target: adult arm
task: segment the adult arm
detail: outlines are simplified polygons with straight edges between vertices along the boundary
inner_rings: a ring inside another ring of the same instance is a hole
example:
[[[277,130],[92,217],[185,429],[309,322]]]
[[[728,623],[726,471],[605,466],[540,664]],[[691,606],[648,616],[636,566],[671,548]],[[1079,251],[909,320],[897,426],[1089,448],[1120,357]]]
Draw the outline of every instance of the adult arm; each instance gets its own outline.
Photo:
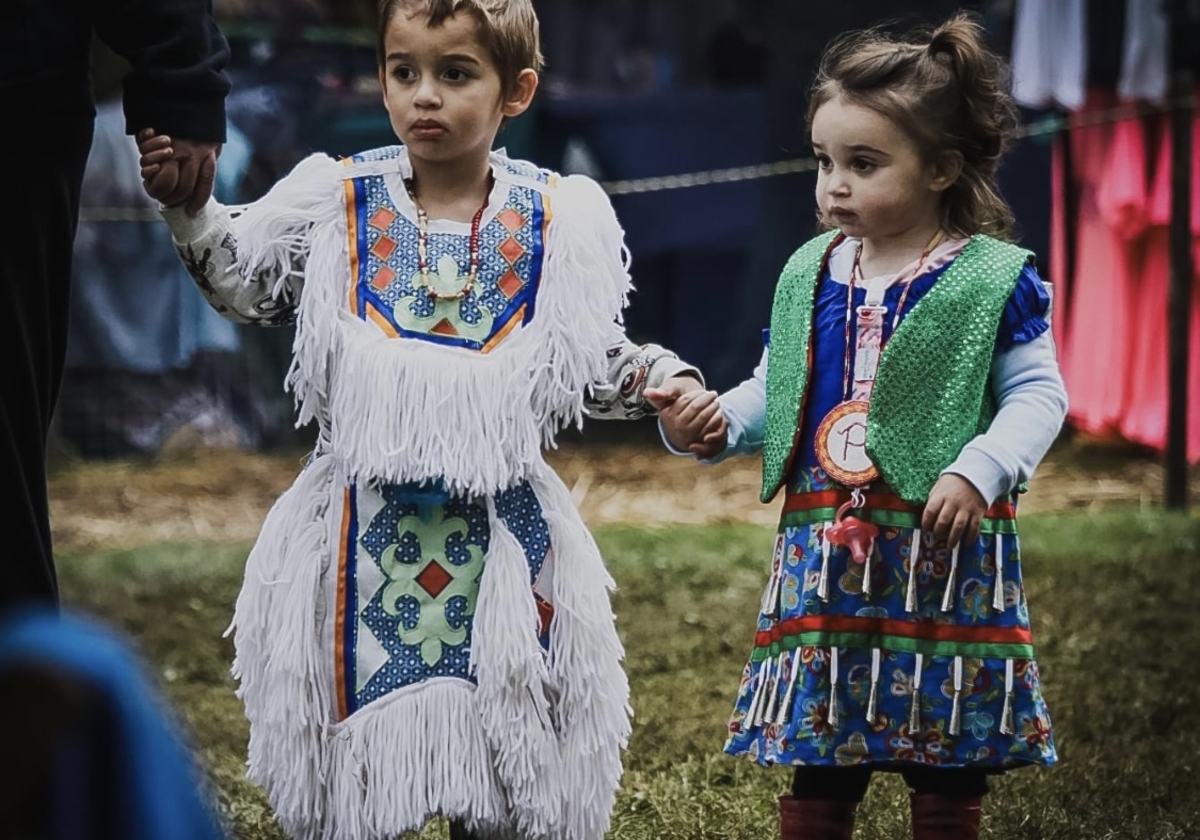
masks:
[[[212,16],[212,0],[90,0],[92,23],[99,38],[130,63],[132,69],[124,81],[124,105],[127,133],[134,134],[143,128],[153,128],[157,133],[199,142],[219,144],[225,141],[226,119],[224,102],[230,86],[224,70],[229,58],[229,47]]]

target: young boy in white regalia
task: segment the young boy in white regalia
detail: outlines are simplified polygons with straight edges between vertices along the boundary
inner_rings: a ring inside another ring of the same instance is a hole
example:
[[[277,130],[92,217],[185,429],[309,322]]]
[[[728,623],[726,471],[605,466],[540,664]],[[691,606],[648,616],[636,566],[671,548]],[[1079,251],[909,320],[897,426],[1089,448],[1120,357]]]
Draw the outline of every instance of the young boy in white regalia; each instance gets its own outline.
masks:
[[[262,199],[242,209],[211,203],[194,219],[179,208],[163,209],[185,263],[213,306],[233,320],[261,324],[296,323],[294,358],[287,380],[297,399],[299,422],[316,421],[319,436],[313,458],[270,513],[251,555],[234,617],[235,672],[250,723],[249,776],[265,787],[282,827],[295,837],[372,840],[419,828],[434,814],[451,819],[452,835],[600,839],[607,829],[630,726],[627,683],[608,597],[612,582],[566,488],[541,457],[559,429],[590,416],[632,418],[647,412],[643,389],[657,386],[677,395],[704,387],[698,372],[661,347],[630,344],[619,323],[630,287],[621,229],[599,185],[581,176],[562,177],[491,150],[503,122],[525,112],[536,90],[541,63],[537,21],[529,0],[384,0],[380,6],[379,75],[385,105],[400,144],[338,161],[317,153],[300,164]],[[170,139],[148,130],[139,137],[146,190],[161,200],[175,175]]]

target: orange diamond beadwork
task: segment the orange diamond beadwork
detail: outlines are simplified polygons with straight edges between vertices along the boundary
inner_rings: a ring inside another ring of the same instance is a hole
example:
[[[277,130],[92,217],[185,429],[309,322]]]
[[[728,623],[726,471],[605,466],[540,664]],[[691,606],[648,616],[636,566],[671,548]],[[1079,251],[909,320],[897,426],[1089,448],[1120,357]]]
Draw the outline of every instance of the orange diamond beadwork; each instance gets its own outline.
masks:
[[[500,290],[507,298],[512,299],[522,289],[524,284],[520,277],[510,268],[502,277],[497,284]]]
[[[397,247],[397,243],[392,239],[386,236],[382,236],[371,248],[371,253],[381,260],[386,261],[395,251]]]
[[[525,224],[525,220],[523,216],[513,208],[507,208],[499,213],[496,218],[510,233],[515,233]]]
[[[509,237],[497,248],[500,252],[510,264],[514,264],[525,254],[525,249],[523,245],[514,238]]]
[[[459,335],[458,331],[454,326],[447,318],[442,318],[429,332],[433,334],[452,337],[456,337]]]
[[[453,580],[452,575],[435,560],[431,560],[427,566],[415,577],[415,582],[436,599]]]
[[[398,214],[385,207],[382,207],[373,214],[368,223],[370,227],[380,231],[387,231],[395,220]]]
[[[381,291],[387,289],[395,279],[397,275],[395,271],[385,265],[377,272],[371,282],[372,286]]]

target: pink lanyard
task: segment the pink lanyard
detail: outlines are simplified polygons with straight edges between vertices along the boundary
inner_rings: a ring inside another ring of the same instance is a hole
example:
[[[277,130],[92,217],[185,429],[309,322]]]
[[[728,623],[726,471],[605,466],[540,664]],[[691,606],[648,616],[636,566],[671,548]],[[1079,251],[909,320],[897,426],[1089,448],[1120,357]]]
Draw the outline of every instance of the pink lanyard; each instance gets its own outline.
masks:
[[[866,303],[855,310],[852,302],[857,279],[862,279],[860,262],[863,246],[861,239],[857,246],[848,284],[846,311],[844,375],[843,395],[845,399],[870,401],[884,344],[883,325],[887,307],[880,304]],[[893,334],[898,324],[912,284],[921,274],[926,262],[943,237],[943,231],[939,229],[919,257],[915,271],[905,282],[892,321]],[[851,319],[856,310],[857,322],[853,358],[853,380],[851,380]]]

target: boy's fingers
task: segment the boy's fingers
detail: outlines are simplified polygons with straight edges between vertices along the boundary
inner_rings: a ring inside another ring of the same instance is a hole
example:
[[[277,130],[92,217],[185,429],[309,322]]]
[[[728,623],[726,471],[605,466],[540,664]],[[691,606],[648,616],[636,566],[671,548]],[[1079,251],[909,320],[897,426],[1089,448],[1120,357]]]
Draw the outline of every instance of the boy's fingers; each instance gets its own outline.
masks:
[[[144,166],[163,163],[171,159],[173,155],[173,149],[169,146],[162,149],[144,150],[139,159],[140,164]]]
[[[647,388],[643,393],[644,398],[653,406],[661,412],[672,405],[678,397],[678,393],[672,393],[664,389],[652,388]]]
[[[169,198],[176,188],[178,177],[178,167],[172,166],[161,167],[145,186],[147,193],[164,204],[170,206]]]
[[[213,153],[201,160],[193,191],[187,203],[186,210],[189,216],[196,216],[207,203],[213,191],[215,178],[216,157]]]
[[[177,182],[168,199],[164,202],[170,206],[176,206],[182,204],[190,199],[194,190],[199,167],[199,162],[194,158],[189,157],[179,161]]]
[[[174,147],[171,143],[169,138],[158,137],[143,141],[137,144],[138,153],[144,158],[148,155],[154,155],[155,159],[163,158],[168,159],[174,155]]]

